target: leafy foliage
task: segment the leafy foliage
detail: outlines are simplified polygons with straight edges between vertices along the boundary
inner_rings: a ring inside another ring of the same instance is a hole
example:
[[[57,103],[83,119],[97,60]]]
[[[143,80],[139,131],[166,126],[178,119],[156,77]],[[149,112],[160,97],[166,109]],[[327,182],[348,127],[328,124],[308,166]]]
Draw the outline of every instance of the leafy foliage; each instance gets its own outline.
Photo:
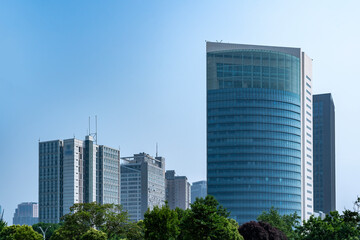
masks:
[[[43,239],[42,235],[41,235],[33,230],[30,226],[25,225],[19,226],[21,225],[14,225],[10,226],[4,227],[0,233],[0,239],[3,240],[41,240]]]
[[[260,221],[259,223],[261,227],[263,227],[268,234],[269,238],[269,240],[288,240],[288,239],[284,233],[278,229],[274,227],[268,223],[266,222],[262,222]]]
[[[267,231],[259,224],[260,223],[255,221],[251,221],[246,223],[239,227],[239,233],[243,236],[245,240],[269,240],[269,235]]]
[[[80,237],[80,240],[107,240],[107,235],[103,232],[97,230],[93,228],[90,228],[87,232]]]
[[[245,240],[286,240],[288,239],[284,233],[266,222],[261,222],[251,221],[242,225],[239,229],[240,234],[243,236]]]
[[[126,237],[126,233],[129,222],[127,212],[123,211],[121,205],[107,204],[99,204],[95,202],[91,203],[84,203],[74,204],[70,209],[70,213],[63,216],[62,219],[64,223],[62,227],[55,231],[50,240],[66,239],[73,240],[79,240],[82,235],[92,228],[100,230],[106,233],[108,238],[122,237]]]
[[[179,221],[177,212],[170,209],[167,203],[160,208],[156,205],[151,212],[149,208],[144,216],[145,238],[151,240],[175,240],[180,232],[179,227]]]
[[[140,240],[145,239],[145,229],[144,222],[141,220],[136,223],[129,223],[127,228],[126,239],[129,240]]]
[[[54,232],[59,228],[60,228],[61,224],[47,223],[43,223],[41,222],[33,225],[32,226],[32,227],[34,230],[35,231],[42,235],[43,235],[42,231],[40,230],[40,226],[43,230],[44,231],[46,231],[45,236],[47,237],[44,239],[49,240]]]
[[[298,216],[296,212],[294,214],[286,215],[280,215],[277,210],[273,207],[267,212],[265,211],[260,215],[258,216],[257,220],[260,222],[265,222],[270,224],[271,226],[276,228],[286,235],[288,239],[293,240],[298,238],[295,231],[294,232],[295,227],[299,226],[300,222],[300,216]]]
[[[183,212],[184,215],[181,220],[181,229],[182,239],[187,240],[197,239],[198,240],[207,240],[209,239],[214,240],[221,239],[238,240],[243,239],[237,230],[238,226],[236,221],[228,219],[230,214],[221,206],[219,204],[215,198],[211,196],[207,196],[205,199],[199,198],[191,205],[191,209],[187,211]]]
[[[299,235],[299,240],[310,240],[314,239],[321,240],[325,240],[329,239],[336,240],[340,240],[344,239],[349,240],[358,240],[360,235],[359,223],[360,219],[359,213],[347,210],[341,215],[336,211],[334,211],[329,214],[323,219],[317,217],[311,216],[309,220],[305,221],[302,226],[298,226],[296,231]]]
[[[244,240],[238,231],[238,225],[236,221],[232,219],[229,219],[229,214],[212,196],[208,196],[204,199],[199,197],[191,206],[191,209],[183,210],[178,208],[172,211],[167,204],[161,208],[155,207],[152,211],[148,210],[144,216],[145,234],[145,239],[184,240]]]
[[[7,224],[1,217],[0,222],[0,231],[1,233],[2,229],[6,227],[7,225]]]

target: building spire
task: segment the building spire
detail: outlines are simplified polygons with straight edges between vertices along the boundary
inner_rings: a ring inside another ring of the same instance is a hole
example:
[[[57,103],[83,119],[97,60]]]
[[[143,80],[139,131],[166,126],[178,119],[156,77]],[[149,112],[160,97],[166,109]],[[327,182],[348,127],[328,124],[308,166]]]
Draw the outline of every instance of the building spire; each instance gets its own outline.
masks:
[[[158,143],[156,141],[156,157],[158,157]]]

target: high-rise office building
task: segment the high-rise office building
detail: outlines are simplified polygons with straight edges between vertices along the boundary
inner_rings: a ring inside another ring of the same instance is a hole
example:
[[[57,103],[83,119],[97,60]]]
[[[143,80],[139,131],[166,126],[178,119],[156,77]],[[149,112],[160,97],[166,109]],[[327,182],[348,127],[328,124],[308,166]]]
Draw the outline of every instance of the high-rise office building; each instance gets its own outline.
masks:
[[[30,226],[34,224],[38,223],[38,204],[34,202],[25,202],[20,204],[19,204],[16,210],[15,211],[13,219],[13,224],[16,225],[28,225]]]
[[[191,187],[191,203],[194,203],[197,197],[198,198],[205,198],[207,195],[207,185],[206,181],[198,181],[193,183]]]
[[[166,184],[166,200],[168,203],[170,208],[173,209],[177,208],[177,207],[185,210],[189,208],[190,207],[191,195],[191,187],[186,176],[175,176],[175,171],[173,170],[169,170],[165,172]]]
[[[62,215],[69,213],[71,206],[75,203],[82,203],[91,202],[120,204],[120,154],[119,150],[100,145],[95,144],[92,136],[87,136],[85,141],[74,139],[59,140],[39,142],[39,221],[47,223],[58,223]]]
[[[226,208],[231,212],[231,216],[241,224],[250,220],[255,220],[262,211],[269,209],[273,206],[279,210],[280,214],[290,214],[296,212],[301,215],[302,219],[306,219],[313,213],[312,116],[312,60],[299,48],[276,47],[207,42],[207,174],[208,194],[213,196]]]
[[[336,200],[335,177],[335,108],[331,93],[326,94],[313,95],[313,127],[314,149],[314,162],[313,160],[314,168],[314,210],[318,212],[320,211],[326,213],[336,210]]]
[[[135,221],[141,220],[148,208],[153,209],[154,206],[162,206],[165,202],[165,158],[161,157],[156,157],[154,158],[148,154],[144,153],[140,153],[130,157],[126,157],[122,158],[121,171],[121,203],[123,207],[129,214],[130,220]]]

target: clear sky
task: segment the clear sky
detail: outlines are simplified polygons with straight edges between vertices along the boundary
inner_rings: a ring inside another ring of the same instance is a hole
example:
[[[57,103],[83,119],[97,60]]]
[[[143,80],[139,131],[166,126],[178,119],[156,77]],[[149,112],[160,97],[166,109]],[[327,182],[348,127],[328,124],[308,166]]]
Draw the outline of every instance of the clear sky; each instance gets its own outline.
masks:
[[[27,201],[38,201],[38,140],[46,140],[75,138],[84,139],[88,128],[88,116],[98,115],[98,143],[116,148],[120,146],[122,157],[143,151],[155,156],[155,145],[159,142],[159,153],[166,158],[166,169],[175,169],[178,175],[186,175],[191,182],[206,179],[206,103],[205,40],[294,47],[301,47],[313,60],[313,84],[314,93],[332,92],[336,108],[336,145],[337,209],[351,208],[360,191],[357,186],[360,178],[360,158],[358,154],[360,130],[358,123],[360,116],[359,98],[360,80],[359,76],[360,58],[359,1],[277,1],[254,0],[244,1],[78,1],[0,1],[0,203],[5,209],[5,218],[10,224],[17,204]]]

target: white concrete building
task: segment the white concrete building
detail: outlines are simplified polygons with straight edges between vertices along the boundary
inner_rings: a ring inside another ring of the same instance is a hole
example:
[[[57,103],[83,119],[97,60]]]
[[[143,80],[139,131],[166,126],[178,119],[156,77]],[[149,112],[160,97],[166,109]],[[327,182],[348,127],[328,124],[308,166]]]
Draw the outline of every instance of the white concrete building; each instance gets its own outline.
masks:
[[[120,151],[115,149],[100,145],[96,145],[92,137],[88,135],[84,141],[73,138],[71,139],[39,142],[39,221],[47,223],[58,223],[61,217],[69,212],[72,205],[76,203],[82,203],[91,202],[120,204]]]

